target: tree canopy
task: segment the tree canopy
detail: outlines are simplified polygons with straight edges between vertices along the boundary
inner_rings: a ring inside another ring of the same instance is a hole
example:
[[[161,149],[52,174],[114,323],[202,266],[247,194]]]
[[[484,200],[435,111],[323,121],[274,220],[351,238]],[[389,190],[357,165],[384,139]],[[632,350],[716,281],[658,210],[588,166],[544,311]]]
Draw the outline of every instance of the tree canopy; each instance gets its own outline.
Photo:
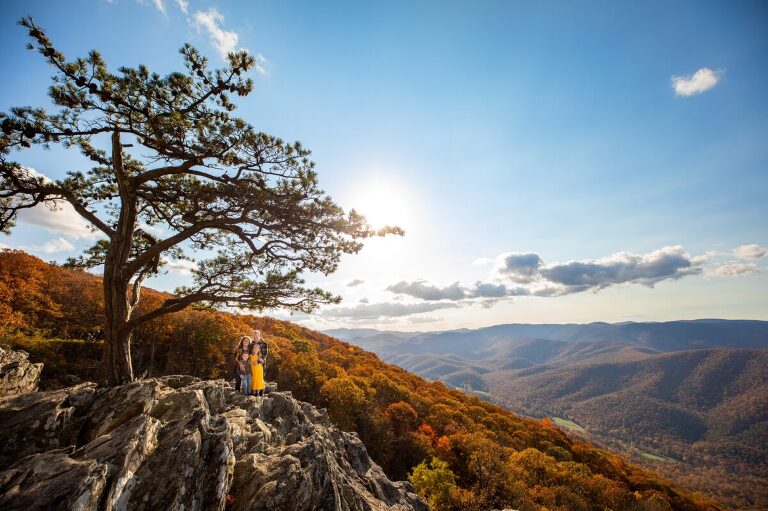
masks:
[[[107,351],[122,345],[122,360],[106,364],[130,365],[129,343],[131,330],[150,320],[198,302],[262,309],[280,307],[309,312],[322,303],[337,302],[340,298],[319,288],[305,287],[303,272],[327,274],[336,270],[342,254],[359,252],[365,237],[403,232],[397,227],[373,228],[355,211],[346,212],[320,188],[310,153],[299,142],[289,143],[258,130],[234,114],[234,96],[248,96],[255,84],[243,75],[256,64],[254,58],[244,51],[229,54],[227,68],[210,70],[208,60],[188,44],[180,50],[186,70],[161,76],[141,66],[110,71],[99,53],[93,50],[87,57],[68,61],[30,17],[20,21],[33,40],[27,47],[41,54],[54,70],[49,96],[58,111],[19,106],[0,114],[0,229],[9,233],[19,211],[44,204],[54,208],[68,202],[101,236],[83,255],[68,262],[73,267],[104,267]],[[214,254],[196,263],[192,285],[178,289],[175,297],[140,315],[133,315],[145,279],[158,273],[168,258],[193,259],[193,254]],[[87,169],[69,169],[64,179],[51,180],[13,160],[27,148],[56,144],[80,151],[92,165]],[[125,366],[106,376],[114,383],[132,379]]]

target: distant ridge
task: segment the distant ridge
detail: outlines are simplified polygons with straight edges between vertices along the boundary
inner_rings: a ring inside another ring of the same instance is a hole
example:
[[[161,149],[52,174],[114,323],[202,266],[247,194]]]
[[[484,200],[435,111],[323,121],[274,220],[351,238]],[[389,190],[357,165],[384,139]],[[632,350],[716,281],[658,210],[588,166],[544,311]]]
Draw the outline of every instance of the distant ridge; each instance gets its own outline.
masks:
[[[622,451],[667,475],[714,496],[738,509],[768,509],[768,321],[706,319],[672,321],[572,324],[502,324],[478,329],[408,333],[355,329],[336,329],[330,334],[375,352],[385,360],[430,379],[438,380],[532,417],[558,417],[557,423],[570,426],[573,432]]]

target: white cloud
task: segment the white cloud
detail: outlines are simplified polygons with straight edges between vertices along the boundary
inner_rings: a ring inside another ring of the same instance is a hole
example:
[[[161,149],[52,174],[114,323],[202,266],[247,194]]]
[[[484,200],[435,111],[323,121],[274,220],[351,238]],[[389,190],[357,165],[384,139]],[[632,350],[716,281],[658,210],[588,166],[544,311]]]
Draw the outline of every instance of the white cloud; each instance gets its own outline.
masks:
[[[41,226],[52,232],[59,233],[74,239],[96,239],[101,235],[92,229],[89,223],[80,216],[68,202],[59,201],[52,210],[48,205],[40,204],[30,209],[24,209],[19,211],[18,216],[18,221],[26,223]]]
[[[197,263],[193,261],[180,259],[169,259],[163,261],[163,268],[171,273],[175,273],[183,275],[191,275],[193,270],[197,268]]]
[[[716,267],[712,269],[707,270],[707,276],[726,277],[741,277],[761,271],[760,267],[754,263],[728,263]]]
[[[192,25],[199,31],[205,29],[208,33],[211,43],[222,58],[226,59],[228,54],[237,50],[239,35],[233,31],[227,31],[222,28],[221,24],[224,20],[224,16],[213,7],[206,11],[198,11],[193,14]]]
[[[714,71],[708,68],[701,68],[692,75],[684,76],[676,76],[672,77],[671,82],[677,96],[684,96],[686,97],[702,93],[714,87],[719,81],[723,73],[722,71]]]
[[[373,304],[361,303],[347,307],[337,307],[326,309],[320,312],[320,315],[326,318],[330,318],[358,320],[375,320],[383,318],[387,318],[400,317],[442,309],[449,309],[458,308],[458,304],[447,302],[430,302],[426,303],[415,303],[411,304],[399,303],[377,303]]]
[[[166,14],[165,7],[163,1],[164,0],[153,0],[153,2],[155,6],[158,10],[164,14]]]
[[[21,249],[32,252],[41,252],[47,254],[62,252],[69,252],[75,250],[75,246],[65,238],[60,237],[48,241],[41,245],[35,245],[21,246]]]
[[[756,244],[749,244],[737,247],[733,252],[737,257],[744,259],[755,259],[768,258],[768,247],[762,247]]]
[[[188,12],[189,2],[188,0],[176,0],[176,3],[181,11],[185,14],[189,13]]]
[[[96,239],[101,235],[92,229],[89,222],[77,213],[70,203],[60,199],[53,204],[39,204],[33,208],[19,210],[17,217],[17,221],[41,226],[50,231],[65,235],[74,239]],[[46,183],[52,182],[52,180],[32,167],[26,167],[22,169],[27,177],[39,179]]]
[[[221,25],[224,20],[224,16],[216,9],[212,7],[207,11],[198,11],[193,14],[190,24],[199,32],[206,30],[209,36],[211,43],[223,60],[226,59],[229,53],[245,49],[243,48],[238,48],[239,36],[237,32],[224,30]],[[255,60],[254,68],[262,75],[268,75],[266,67],[268,61],[261,53],[251,54]]]
[[[0,243],[0,250],[4,250],[8,249],[8,250],[12,249],[12,247],[8,245],[1,242]]]

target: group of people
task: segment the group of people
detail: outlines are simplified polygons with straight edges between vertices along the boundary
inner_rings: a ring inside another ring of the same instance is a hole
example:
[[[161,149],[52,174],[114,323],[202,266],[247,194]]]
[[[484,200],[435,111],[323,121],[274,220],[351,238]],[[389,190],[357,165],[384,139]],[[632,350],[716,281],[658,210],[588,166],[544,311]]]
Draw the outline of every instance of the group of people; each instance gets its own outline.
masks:
[[[246,336],[242,336],[234,353],[234,360],[236,373],[235,384],[235,390],[247,395],[263,396],[266,385],[265,369],[268,352],[268,346],[265,340],[261,336],[260,331],[255,330],[253,334],[253,338]]]

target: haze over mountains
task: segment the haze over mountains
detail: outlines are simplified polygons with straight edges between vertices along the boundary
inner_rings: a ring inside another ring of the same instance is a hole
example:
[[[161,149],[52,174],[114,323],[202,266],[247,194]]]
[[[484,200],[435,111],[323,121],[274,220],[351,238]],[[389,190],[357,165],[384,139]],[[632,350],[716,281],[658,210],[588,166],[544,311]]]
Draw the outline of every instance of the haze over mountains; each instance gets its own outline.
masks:
[[[379,354],[383,358],[419,375],[484,396],[517,412],[537,417],[549,416],[566,419],[571,431],[625,452],[692,487],[712,492],[734,507],[757,509],[768,507],[768,490],[745,494],[741,485],[748,479],[752,488],[764,487],[768,478],[768,321],[702,319],[659,323],[507,324],[472,330],[403,333],[363,329],[339,329],[326,332]]]

